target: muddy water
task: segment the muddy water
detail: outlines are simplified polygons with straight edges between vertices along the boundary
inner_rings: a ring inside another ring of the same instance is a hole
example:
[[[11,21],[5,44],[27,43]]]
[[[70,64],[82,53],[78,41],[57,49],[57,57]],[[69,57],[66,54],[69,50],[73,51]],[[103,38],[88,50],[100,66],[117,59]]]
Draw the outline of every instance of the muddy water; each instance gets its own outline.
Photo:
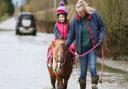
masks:
[[[128,84],[128,80],[126,79],[127,73],[123,74],[125,73],[115,73],[113,69],[113,72],[105,71],[104,72],[102,83],[99,83],[98,85],[98,89],[128,89],[128,85],[126,84]],[[74,68],[73,72],[70,78],[68,86],[68,89],[80,89],[79,86],[78,82],[79,74],[80,69],[78,68]],[[89,82],[91,82],[90,78],[90,74],[88,71],[87,78],[87,89],[91,89],[91,83]],[[42,89],[51,89],[49,86],[45,88]]]
[[[106,67],[105,68],[103,74],[103,78],[102,76],[103,80],[102,78],[102,83],[99,83],[98,85],[99,89],[128,89],[128,84],[127,86],[128,82],[128,78],[127,77],[128,73],[123,72],[116,70]],[[69,88],[67,89],[79,89],[79,83],[78,85],[77,81],[79,77],[79,73],[80,69],[79,67],[77,68],[75,68],[70,79],[69,86],[68,85]],[[90,74],[88,71],[87,78],[87,89],[91,89],[91,82],[90,84],[91,80],[90,78]],[[98,74],[100,72],[98,69]]]
[[[51,42],[54,37],[53,35],[49,34],[50,35],[46,34],[38,33],[36,37],[30,36],[16,36],[14,32],[9,31],[3,32],[4,31],[0,32],[0,76],[0,89],[51,89],[52,86],[51,86],[48,72],[46,63],[47,59],[46,55],[47,53],[47,48],[48,46]],[[105,67],[103,78],[103,83],[98,85],[99,89],[128,89],[128,73],[123,72],[118,70],[114,70],[110,68]],[[79,89],[79,85],[77,82],[77,81],[79,77],[79,72],[80,70],[79,65],[76,69],[75,67],[74,69],[68,84],[68,89]],[[87,80],[87,89],[91,89],[90,76],[89,72],[88,71]]]

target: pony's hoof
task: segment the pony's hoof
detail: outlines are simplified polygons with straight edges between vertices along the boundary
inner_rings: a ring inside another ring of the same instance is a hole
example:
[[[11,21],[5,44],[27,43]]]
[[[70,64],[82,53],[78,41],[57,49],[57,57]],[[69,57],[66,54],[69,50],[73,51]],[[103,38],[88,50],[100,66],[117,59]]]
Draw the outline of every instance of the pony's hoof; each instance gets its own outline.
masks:
[[[53,88],[51,89],[55,89],[57,88]]]

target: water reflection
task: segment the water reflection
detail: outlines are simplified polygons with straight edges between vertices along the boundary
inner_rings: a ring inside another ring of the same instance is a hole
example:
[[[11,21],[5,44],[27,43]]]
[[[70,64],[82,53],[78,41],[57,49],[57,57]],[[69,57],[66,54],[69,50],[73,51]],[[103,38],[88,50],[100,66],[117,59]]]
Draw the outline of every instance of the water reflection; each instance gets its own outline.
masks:
[[[103,74],[103,80],[102,81],[104,82],[100,83],[99,83],[98,87],[100,87],[97,89],[128,89],[128,84],[127,86],[128,82],[128,81],[125,80],[125,74],[123,73],[114,73],[114,69],[113,72],[105,71]],[[68,89],[79,89],[79,83],[78,85],[77,81],[79,77],[80,68],[78,67],[79,68],[75,68],[70,79],[69,86],[70,88]],[[91,89],[91,81],[90,74],[88,71],[87,78],[87,89]]]

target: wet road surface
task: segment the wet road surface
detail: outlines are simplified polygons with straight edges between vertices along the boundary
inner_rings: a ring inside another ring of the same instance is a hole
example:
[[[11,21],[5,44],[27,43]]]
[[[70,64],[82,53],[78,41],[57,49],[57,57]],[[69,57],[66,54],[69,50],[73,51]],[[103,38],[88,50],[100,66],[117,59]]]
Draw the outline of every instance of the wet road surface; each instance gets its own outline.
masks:
[[[0,89],[51,89],[52,86],[51,86],[48,72],[46,63],[47,59],[46,55],[47,53],[47,48],[54,36],[50,34],[49,35],[47,34],[38,33],[36,37],[30,36],[16,36],[14,32],[12,31],[0,31]],[[125,75],[128,75],[124,73],[111,72],[105,71],[104,74],[103,79],[103,83],[98,85],[99,87],[99,89],[128,89],[128,83]],[[79,77],[79,66],[78,68],[74,68],[73,72],[69,81],[68,88],[69,89],[79,89],[79,85],[77,82],[77,81]],[[88,72],[87,83],[87,89],[91,89],[90,76]]]

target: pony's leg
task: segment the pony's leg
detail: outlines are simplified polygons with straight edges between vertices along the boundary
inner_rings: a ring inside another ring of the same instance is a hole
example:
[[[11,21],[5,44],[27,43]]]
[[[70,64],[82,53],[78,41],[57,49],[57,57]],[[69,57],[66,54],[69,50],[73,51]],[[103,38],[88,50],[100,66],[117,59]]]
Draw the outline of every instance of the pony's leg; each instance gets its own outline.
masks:
[[[64,89],[63,86],[63,79],[61,78],[59,78],[57,84],[57,89]]]
[[[57,89],[61,89],[61,86],[59,80],[57,83]]]
[[[55,89],[55,86],[56,80],[55,76],[50,76],[51,80],[51,82],[53,89]]]
[[[67,89],[68,80],[69,78],[68,79],[64,79],[64,82],[63,89]]]

